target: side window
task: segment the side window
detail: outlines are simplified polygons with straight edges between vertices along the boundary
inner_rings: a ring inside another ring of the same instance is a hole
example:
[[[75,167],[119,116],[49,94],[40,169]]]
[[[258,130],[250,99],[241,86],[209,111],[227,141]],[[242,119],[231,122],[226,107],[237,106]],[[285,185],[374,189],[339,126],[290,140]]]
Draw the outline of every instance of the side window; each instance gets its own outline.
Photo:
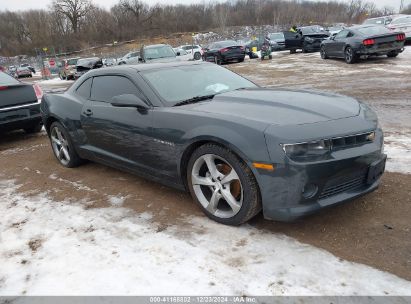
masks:
[[[347,37],[353,37],[354,35],[354,33],[352,32],[348,32]]]
[[[92,82],[92,78],[89,78],[85,81],[77,88],[76,93],[78,95],[86,99],[89,99],[90,97],[91,86]]]
[[[137,96],[141,98],[142,97],[139,91],[136,87],[128,78],[121,76],[99,76],[94,78],[91,93],[91,99],[93,100],[107,102],[111,102],[112,97],[125,94],[132,94]]]
[[[335,37],[337,39],[342,38],[346,38],[349,32],[347,30],[343,30],[339,32]]]

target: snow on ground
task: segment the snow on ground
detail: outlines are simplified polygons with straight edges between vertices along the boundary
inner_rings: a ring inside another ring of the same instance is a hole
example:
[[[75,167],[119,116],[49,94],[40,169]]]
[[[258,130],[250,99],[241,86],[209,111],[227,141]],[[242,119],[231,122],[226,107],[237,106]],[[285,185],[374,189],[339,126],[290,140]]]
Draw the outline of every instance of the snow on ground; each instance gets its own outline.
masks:
[[[386,170],[392,172],[396,172],[408,174],[411,174],[411,137],[406,135],[392,135],[385,137],[384,142],[385,141],[384,150],[388,157],[386,166]]]
[[[395,276],[363,265],[344,261],[324,251],[282,235],[270,233],[245,225],[241,227],[229,227],[218,224],[204,217],[189,217],[187,225],[181,226],[163,227],[151,222],[151,215],[147,213],[139,214],[123,207],[87,208],[86,204],[71,202],[54,202],[45,195],[28,196],[18,193],[19,186],[10,181],[2,180],[0,184],[0,218],[1,243],[0,250],[0,295],[150,295],[155,294],[164,295],[291,295],[411,295],[411,283]]]

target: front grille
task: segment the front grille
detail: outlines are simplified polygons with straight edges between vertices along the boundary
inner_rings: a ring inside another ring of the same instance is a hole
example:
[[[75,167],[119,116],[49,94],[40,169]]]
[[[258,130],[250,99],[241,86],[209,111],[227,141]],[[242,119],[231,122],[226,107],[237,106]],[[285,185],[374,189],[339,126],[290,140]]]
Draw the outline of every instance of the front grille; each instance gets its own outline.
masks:
[[[364,185],[365,185],[366,181],[366,174],[361,174],[361,175],[347,181],[340,183],[336,185],[327,186],[327,185],[324,187],[319,197],[320,200],[348,191],[353,190],[359,188]]]
[[[364,144],[373,140],[372,136],[374,132],[371,132],[362,134],[343,137],[335,138],[332,139],[332,149],[335,150],[344,149],[352,147],[358,145]]]

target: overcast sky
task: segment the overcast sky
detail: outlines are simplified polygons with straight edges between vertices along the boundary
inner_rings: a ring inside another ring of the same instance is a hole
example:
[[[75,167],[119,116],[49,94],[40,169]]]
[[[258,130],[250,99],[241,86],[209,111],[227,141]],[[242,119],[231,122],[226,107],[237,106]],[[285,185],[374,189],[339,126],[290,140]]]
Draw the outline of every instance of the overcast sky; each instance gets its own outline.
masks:
[[[0,0],[0,10],[9,10],[14,11],[18,10],[35,9],[46,8],[50,4],[52,0]],[[187,4],[192,3],[207,2],[210,0],[142,0],[150,5],[155,3],[170,4],[175,4],[180,3]],[[398,9],[400,5],[401,0],[367,0],[373,2],[379,7],[389,6]],[[118,0],[93,0],[94,3],[104,7],[109,8],[114,4],[118,2]],[[411,3],[411,0],[405,0],[405,4]],[[339,0],[342,1],[350,1],[348,0]],[[213,2],[218,1],[216,0],[212,0]]]

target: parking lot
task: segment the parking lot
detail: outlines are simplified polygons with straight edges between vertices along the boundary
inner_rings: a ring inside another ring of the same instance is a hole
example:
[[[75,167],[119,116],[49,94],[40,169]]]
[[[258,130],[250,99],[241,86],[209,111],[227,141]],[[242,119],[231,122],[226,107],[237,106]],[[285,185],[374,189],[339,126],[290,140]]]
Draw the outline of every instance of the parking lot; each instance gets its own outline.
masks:
[[[100,217],[112,223],[134,217],[152,225],[154,232],[164,237],[154,248],[144,242],[144,232],[133,232],[120,224],[116,231],[90,219],[84,218],[87,223],[80,223],[74,219],[63,224],[55,223],[57,231],[64,230],[61,235],[71,235],[71,229],[83,228],[80,245],[89,244],[84,250],[92,250],[100,236],[97,232],[106,230],[112,232],[112,237],[117,235],[150,247],[151,256],[168,254],[160,251],[162,242],[167,246],[166,240],[175,239],[185,243],[207,247],[207,240],[214,239],[215,243],[209,243],[214,257],[226,256],[223,260],[217,262],[225,265],[223,270],[213,267],[198,270],[212,273],[210,281],[198,283],[218,293],[231,291],[216,289],[225,278],[220,272],[236,273],[240,276],[259,270],[252,265],[258,262],[270,266],[270,259],[280,259],[289,254],[284,248],[275,248],[274,245],[308,249],[315,247],[328,252],[336,257],[335,263],[343,263],[334,273],[346,279],[331,288],[342,294],[361,293],[361,283],[351,287],[349,272],[364,272],[364,280],[374,274],[353,267],[350,262],[364,264],[411,281],[411,174],[411,82],[411,48],[395,59],[377,58],[350,65],[341,60],[322,60],[318,53],[291,55],[287,52],[274,53],[272,61],[247,60],[242,63],[225,65],[230,69],[263,86],[330,91],[348,95],[364,101],[376,110],[385,133],[386,149],[389,159],[380,188],[375,192],[338,207],[329,209],[294,223],[282,223],[266,221],[260,214],[245,227],[233,228],[211,223],[193,202],[188,194],[92,162],[75,169],[66,169],[58,164],[53,155],[45,132],[30,136],[18,131],[0,137],[0,176],[2,180],[13,180],[13,193],[21,195],[20,200],[37,198],[47,196],[46,203],[69,205],[79,204],[93,216]],[[43,291],[42,286],[29,284],[32,270],[45,274],[44,285],[51,279],[50,270],[39,267],[46,254],[38,256],[41,251],[53,251],[47,245],[53,232],[51,227],[44,223],[48,232],[24,230],[36,218],[33,214],[33,218],[5,221],[2,228],[32,241],[26,249],[13,249],[13,243],[0,252],[0,263],[8,259],[20,264],[22,275],[30,275],[25,284],[19,284],[25,280],[17,277],[15,287],[11,287],[7,278],[0,278],[0,286],[18,293]],[[296,282],[288,282],[286,271],[281,276],[281,267],[276,264],[277,278],[273,281],[266,281],[264,287],[248,286],[241,285],[236,292],[259,291],[268,294],[300,293],[305,294],[327,294],[328,290],[305,273],[306,269],[298,263],[305,264],[304,255],[290,263],[297,263],[296,272],[301,271],[304,288],[295,289]],[[386,282],[386,289],[381,290],[381,294],[391,294],[397,291],[405,291],[409,285],[400,280],[397,286],[387,282],[395,280],[391,277],[381,277],[381,282]],[[73,82],[52,81],[43,82],[35,78],[46,92],[64,89]],[[159,265],[170,262],[175,258],[183,264],[184,258],[170,255],[150,262]],[[110,248],[100,253],[117,257],[122,255],[121,249]],[[70,265],[58,264],[58,277],[69,273]],[[268,247],[257,255],[256,244],[272,244]],[[225,252],[224,245],[217,242],[218,238],[231,240]],[[285,242],[294,239],[309,247],[301,247]],[[137,258],[131,249],[123,258]],[[65,289],[56,282],[57,292]],[[74,278],[79,266],[75,266],[72,271]],[[79,294],[86,293],[86,289],[76,289]],[[53,206],[50,215],[58,215]],[[11,203],[6,207],[11,210],[16,206]],[[77,261],[67,257],[67,263]],[[172,283],[167,291],[174,291]],[[27,262],[32,269],[24,268]],[[147,278],[147,284],[155,284]],[[2,199],[8,201],[7,193]],[[128,209],[127,216],[121,213]],[[68,252],[72,253],[73,248],[67,248]],[[327,260],[331,255],[324,253]]]

